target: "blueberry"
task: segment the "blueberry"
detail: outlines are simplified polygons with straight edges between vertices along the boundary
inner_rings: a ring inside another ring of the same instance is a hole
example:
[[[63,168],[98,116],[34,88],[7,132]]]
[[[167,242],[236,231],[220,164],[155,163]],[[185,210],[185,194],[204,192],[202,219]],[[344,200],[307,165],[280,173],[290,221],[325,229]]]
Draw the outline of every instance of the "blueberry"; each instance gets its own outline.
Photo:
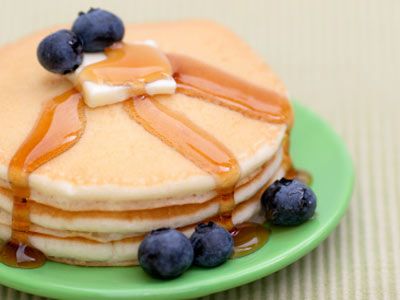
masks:
[[[289,226],[298,225],[310,219],[314,214],[316,207],[316,197],[313,191],[305,184],[297,180],[290,180],[283,178],[276,181],[266,190],[262,196],[262,205],[266,212],[268,220],[269,219],[273,225],[280,225]]]
[[[37,49],[37,56],[40,63],[44,68],[51,72],[62,74],[66,74],[72,72],[78,68],[82,62],[83,56],[83,52],[82,43],[74,32],[67,30],[60,30],[48,36],[41,41]]]
[[[110,46],[114,43],[122,40],[125,31],[123,23],[119,17],[107,11],[100,9],[94,9],[92,8],[86,13],[81,12],[73,25],[72,30],[74,32],[80,37],[83,43],[84,52],[99,52]]]
[[[223,228],[212,222],[198,224],[190,239],[194,252],[194,264],[203,267],[214,267],[222,264],[230,257],[233,251],[233,239],[230,233]]]
[[[155,230],[147,235],[140,245],[138,253],[139,262],[143,269],[149,274],[155,277],[162,278],[174,278],[179,276],[187,270],[191,266],[193,259],[193,250],[189,240],[186,236],[177,230],[166,228]]]

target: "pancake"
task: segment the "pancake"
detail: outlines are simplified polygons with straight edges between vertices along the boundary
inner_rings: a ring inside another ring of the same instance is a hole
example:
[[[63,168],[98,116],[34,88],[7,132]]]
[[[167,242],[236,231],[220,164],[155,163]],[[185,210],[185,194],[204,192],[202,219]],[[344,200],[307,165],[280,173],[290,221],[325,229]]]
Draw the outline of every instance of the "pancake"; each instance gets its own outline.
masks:
[[[29,244],[38,249],[51,259],[67,263],[83,265],[127,265],[136,263],[138,246],[147,232],[162,227],[179,228],[189,236],[196,223],[215,218],[222,212],[217,178],[205,170],[151,133],[128,114],[123,102],[96,108],[85,108],[86,120],[83,134],[74,146],[39,167],[29,175],[30,196],[28,200],[30,208]],[[239,178],[233,189],[233,200],[231,210],[233,225],[245,222],[260,212],[259,195],[272,181],[283,176],[291,166],[287,148],[289,124],[267,122],[253,118],[222,106],[180,93],[155,97],[157,102],[167,109],[182,116],[222,144],[237,161]],[[11,233],[13,198],[8,173],[11,160],[36,123],[46,101],[74,87],[65,77],[48,73],[37,63],[36,48],[41,39],[59,28],[51,28],[22,39],[0,49],[0,141],[0,239],[9,240]],[[283,84],[255,53],[233,33],[218,24],[207,21],[182,21],[127,25],[124,43],[150,39],[155,41],[163,52],[188,55],[235,76],[284,96],[286,92]]]

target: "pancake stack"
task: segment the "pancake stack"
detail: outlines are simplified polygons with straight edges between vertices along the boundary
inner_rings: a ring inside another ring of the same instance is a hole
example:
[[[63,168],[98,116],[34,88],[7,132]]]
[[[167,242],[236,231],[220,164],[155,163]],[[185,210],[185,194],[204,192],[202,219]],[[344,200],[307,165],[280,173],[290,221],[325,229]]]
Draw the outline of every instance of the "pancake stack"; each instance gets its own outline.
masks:
[[[221,209],[221,195],[214,177],[148,131],[130,117],[122,103],[95,108],[86,108],[85,130],[78,143],[73,147],[40,167],[29,176],[29,244],[44,253],[49,259],[71,264],[93,266],[137,265],[137,249],[144,236],[152,230],[164,227],[178,228],[189,236],[196,224],[208,220],[220,222],[228,228],[252,219],[260,213],[260,195],[271,182],[284,176],[291,167],[288,151],[289,124],[267,122],[248,117],[238,112],[197,98],[178,93],[156,97],[160,104],[188,119],[217,140],[234,156],[240,169],[239,178],[233,189],[233,197],[227,222],[225,211]],[[42,38],[59,28],[52,28],[17,41],[0,49],[0,142],[0,239],[9,240],[11,235],[13,195],[8,176],[8,169],[13,156],[35,125],[46,101],[74,87],[65,77],[48,73],[37,63],[36,48]],[[217,24],[206,21],[182,21],[127,26],[124,43],[151,39],[155,41],[163,52],[188,55],[259,86],[272,90],[281,95],[285,95],[285,89],[282,83],[253,51],[233,33]]]

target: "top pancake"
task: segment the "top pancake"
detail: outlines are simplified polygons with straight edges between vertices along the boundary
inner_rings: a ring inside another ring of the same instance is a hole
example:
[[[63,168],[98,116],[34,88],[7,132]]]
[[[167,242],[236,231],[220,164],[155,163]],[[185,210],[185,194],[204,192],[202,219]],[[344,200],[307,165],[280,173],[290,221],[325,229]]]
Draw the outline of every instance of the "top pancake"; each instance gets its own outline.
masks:
[[[182,197],[195,194],[203,194],[213,190],[216,185],[214,178],[200,169],[180,154],[146,131],[129,117],[121,103],[109,106],[86,110],[87,122],[85,131],[80,141],[71,149],[36,170],[30,177],[31,194],[37,198],[88,201],[110,201],[141,200]],[[64,77],[49,73],[40,66],[36,57],[36,48],[41,39],[59,28],[53,28],[30,36],[0,49],[0,177],[6,187],[8,165],[13,155],[29,133],[39,116],[45,102],[72,87]],[[163,51],[188,55],[259,85],[284,93],[284,86],[257,55],[235,35],[220,25],[206,21],[181,21],[127,26],[124,42],[148,39],[155,40]],[[182,95],[160,96],[160,101],[171,109],[182,113],[200,127],[212,134],[232,152],[239,162],[242,178],[248,176],[273,156],[281,143],[286,129],[286,125],[275,125],[250,119],[238,113],[216,105]]]

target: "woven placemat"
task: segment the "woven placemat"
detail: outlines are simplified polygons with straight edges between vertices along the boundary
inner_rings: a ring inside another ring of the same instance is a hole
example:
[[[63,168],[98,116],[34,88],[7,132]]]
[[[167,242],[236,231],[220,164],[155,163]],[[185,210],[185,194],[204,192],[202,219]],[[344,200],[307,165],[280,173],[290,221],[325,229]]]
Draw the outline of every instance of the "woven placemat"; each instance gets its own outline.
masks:
[[[266,59],[285,81],[293,97],[298,99],[327,120],[345,140],[354,158],[357,177],[354,194],[349,210],[337,229],[317,249],[292,265],[268,277],[238,288],[204,298],[210,299],[396,299],[400,297],[400,155],[400,97],[397,89],[400,85],[400,4],[399,0],[373,1],[342,0],[322,1],[318,0],[266,1],[215,0],[189,1],[172,0],[164,1],[151,0],[143,1],[50,1],[30,1],[2,0],[0,15],[0,43],[5,43],[33,30],[53,24],[72,21],[77,11],[86,9],[91,6],[107,8],[114,11],[125,20],[140,21],[194,17],[204,17],[217,20],[227,25],[249,42]],[[0,293],[2,299],[39,299],[2,286]]]

